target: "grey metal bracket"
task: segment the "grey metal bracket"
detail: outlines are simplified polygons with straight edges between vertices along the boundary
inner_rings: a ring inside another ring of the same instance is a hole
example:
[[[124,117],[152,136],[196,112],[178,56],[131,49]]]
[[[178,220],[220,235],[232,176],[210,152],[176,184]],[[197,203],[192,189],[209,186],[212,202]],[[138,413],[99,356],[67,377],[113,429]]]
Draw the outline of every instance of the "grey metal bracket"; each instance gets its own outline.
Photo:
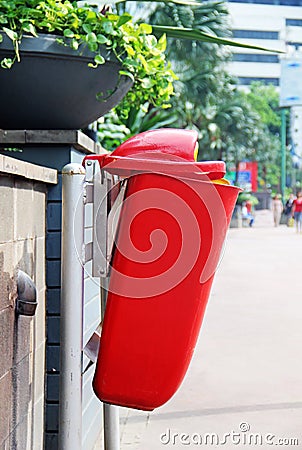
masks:
[[[86,163],[86,176],[85,181],[86,185],[85,194],[85,203],[93,203],[92,242],[85,245],[85,262],[92,260],[92,276],[104,278],[108,276],[111,257],[116,235],[121,208],[125,193],[126,187],[126,180],[121,181],[119,177],[110,174],[104,170],[101,170],[98,161],[89,159]],[[119,191],[115,199],[112,198],[113,188],[118,186]]]
[[[101,169],[97,160],[87,160],[86,165],[86,176],[85,203],[93,203],[92,242],[85,245],[85,261],[92,260],[92,276],[100,278],[100,289],[102,320],[104,317],[108,288],[110,265],[111,257],[116,235],[126,189],[126,181],[118,178]],[[120,447],[119,443],[120,439],[119,424],[119,411],[118,407],[104,403],[103,408],[104,434],[104,448],[110,450],[118,450]],[[96,360],[100,343],[100,338],[98,330],[96,330],[83,350],[86,355],[90,360],[84,371],[85,373]]]

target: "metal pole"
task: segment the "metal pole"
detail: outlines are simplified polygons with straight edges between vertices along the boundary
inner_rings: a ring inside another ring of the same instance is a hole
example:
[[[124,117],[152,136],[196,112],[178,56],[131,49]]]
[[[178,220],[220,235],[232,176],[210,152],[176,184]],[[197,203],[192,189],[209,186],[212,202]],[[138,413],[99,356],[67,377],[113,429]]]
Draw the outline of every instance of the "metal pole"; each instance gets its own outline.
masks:
[[[120,450],[119,422],[119,410],[117,406],[106,404],[103,405],[104,423],[104,446],[105,450]]]
[[[282,107],[281,112],[281,190],[283,205],[285,201],[286,174],[286,109]]]
[[[85,173],[84,168],[78,164],[67,164],[62,171],[62,251],[61,286],[61,311],[60,334],[61,338],[60,357],[60,395],[59,418],[59,450],[81,450],[82,446],[82,339],[83,317],[83,254],[84,232],[84,211],[83,188]]]
[[[103,406],[103,412],[104,434],[104,450],[120,450],[120,441],[119,418],[119,408],[116,406],[104,403]],[[108,278],[101,278],[101,288],[100,290],[101,298],[102,320],[104,317],[108,288]]]

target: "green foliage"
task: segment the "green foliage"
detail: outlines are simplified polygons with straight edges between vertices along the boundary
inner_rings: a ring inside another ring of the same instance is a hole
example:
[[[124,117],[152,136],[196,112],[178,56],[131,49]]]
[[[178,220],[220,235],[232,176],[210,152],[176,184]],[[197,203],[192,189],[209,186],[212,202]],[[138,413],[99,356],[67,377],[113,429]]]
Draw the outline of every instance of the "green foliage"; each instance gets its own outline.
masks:
[[[175,119],[170,125],[163,122],[163,126],[172,126],[195,129],[199,132],[199,158],[204,159],[224,159],[229,167],[236,166],[242,160],[256,160],[259,166],[259,180],[264,188],[268,186],[278,186],[280,178],[280,144],[279,129],[280,121],[278,109],[278,94],[273,86],[265,86],[257,83],[251,87],[251,92],[247,93],[237,88],[237,80],[226,72],[223,67],[230,57],[230,53],[225,47],[194,40],[168,39],[166,52],[179,79],[174,83],[176,94],[171,100],[173,113]],[[165,23],[170,27],[192,27],[219,37],[230,36],[230,29],[228,25],[228,13],[225,4],[221,2],[204,2],[194,9],[174,4],[161,4],[153,10],[148,20],[152,23]],[[132,108],[127,120],[119,120],[119,127],[123,123],[129,131],[129,135],[124,135],[123,139],[133,134],[157,126],[148,120],[153,111],[156,120],[158,111],[145,103],[145,110]],[[102,126],[106,128],[106,124],[115,119],[111,116]],[[113,146],[106,140],[112,150],[119,143],[115,141]],[[161,112],[169,117],[170,110]]]
[[[225,46],[218,46],[217,43],[210,43],[195,39],[191,40],[186,40],[177,38],[167,40],[167,56],[172,62],[173,68],[179,79],[175,84],[175,88],[179,99],[183,104],[187,101],[194,103],[205,104],[207,100],[206,98],[210,91],[214,95],[220,77],[218,67],[220,61],[224,61],[229,52]],[[193,28],[216,37],[223,38],[232,34],[228,25],[228,12],[225,3],[208,1],[202,3],[194,9],[179,5],[170,4],[165,4],[157,8],[150,17],[150,22],[157,24],[163,22],[172,27],[183,27],[187,29]]]
[[[244,202],[250,201],[249,202],[253,205],[251,206],[255,206],[260,203],[259,202],[257,198],[255,196],[248,192],[241,192],[238,197],[237,202],[237,204],[241,204],[240,205]]]
[[[121,117],[120,111],[121,105],[117,105],[116,114],[110,114],[105,116],[103,123],[99,124],[100,131],[99,136],[103,145],[109,149],[113,149],[116,143],[114,139],[110,141],[106,126],[111,130],[112,122],[117,126],[125,125],[130,132],[129,136],[150,129],[167,126],[172,127],[190,128],[194,127],[193,122],[188,119],[189,114],[194,115],[194,124],[202,126],[197,119],[205,105],[209,96],[216,102],[217,86],[221,77],[221,70],[216,61],[225,61],[228,51],[223,47],[205,42],[179,39],[168,39],[166,53],[178,78],[174,83],[176,95],[171,98],[172,108],[163,111],[147,102],[143,104],[138,108],[134,106],[130,108],[128,118]],[[137,19],[141,18],[155,24],[164,23],[168,26],[183,28],[197,28],[204,32],[210,33],[214,36],[230,36],[230,31],[227,25],[227,8],[223,2],[207,2],[201,3],[195,8],[162,2],[156,7],[150,8],[151,15],[146,18],[146,9],[143,2],[137,2],[134,11],[130,8],[130,12],[136,14]],[[124,12],[130,6],[127,2],[123,7]]]
[[[172,100],[173,109],[177,112],[179,119],[177,124],[179,127],[196,129],[199,133],[199,159],[222,159],[226,161],[228,166],[236,166],[242,160],[254,160],[258,161],[261,176],[264,168],[265,177],[261,177],[264,185],[278,183],[279,177],[279,155],[280,144],[279,133],[280,121],[278,107],[278,94],[273,86],[266,86],[259,84],[253,85],[249,94],[237,89],[237,80],[225,71],[224,66],[231,56],[227,48],[199,41],[168,41],[167,53],[174,69],[179,78],[175,83],[176,94]],[[223,39],[231,35],[226,4],[222,2],[203,2],[193,10],[180,5],[167,4],[155,10],[150,18],[150,22],[164,22],[170,25],[197,28],[212,35],[219,36]]]
[[[119,106],[107,114],[98,121],[98,139],[107,150],[112,151],[125,140],[134,135],[148,130],[174,126],[178,118],[176,114],[171,111],[171,109],[163,110],[159,108],[153,107],[149,104],[145,104],[142,108],[131,108],[127,118],[123,119],[119,113]]]
[[[138,109],[147,102],[155,107],[166,108],[170,106],[170,100],[174,93],[173,86],[176,77],[170,65],[165,59],[166,35],[175,38],[177,47],[185,38],[191,48],[195,48],[197,42],[204,42],[212,46],[219,44],[246,47],[250,46],[223,38],[215,27],[220,27],[222,18],[216,12],[225,8],[222,2],[201,2],[193,0],[175,0],[159,2],[158,12],[167,3],[171,7],[175,3],[172,11],[173,21],[167,20],[165,24],[150,25],[145,23],[135,24],[130,13],[112,14],[105,6],[101,12],[92,4],[78,5],[77,1],[63,0],[1,0],[0,8],[0,43],[4,34],[12,41],[15,53],[13,57],[4,57],[1,62],[1,68],[9,69],[16,61],[20,63],[20,45],[25,34],[37,38],[40,33],[51,33],[59,36],[58,42],[69,47],[80,54],[87,47],[94,55],[89,65],[92,69],[104,63],[110,52],[124,65],[120,75],[129,76],[133,82],[133,86],[119,107],[119,114],[126,119],[132,108]],[[207,57],[211,60],[211,53],[208,46]],[[198,61],[197,53],[190,61]],[[190,69],[186,68],[186,77],[190,76]],[[123,0],[119,0],[112,3],[118,3]]]
[[[260,184],[263,188],[272,188],[276,190],[280,190],[281,165],[281,150],[280,129],[281,121],[279,107],[279,95],[275,87],[271,85],[267,86],[260,83],[253,83],[251,87],[250,92],[241,94],[250,105],[256,115],[257,119],[255,124],[257,132],[257,139],[255,143],[255,160],[258,161],[258,177]],[[290,155],[288,155],[287,161],[290,165]]]
[[[107,114],[98,121],[97,131],[98,139],[106,150],[111,151],[113,150],[129,137],[131,136],[130,130],[121,122],[119,118],[115,112],[111,111],[111,112]]]
[[[15,54],[13,58],[6,57],[1,62],[1,68],[11,68],[14,63],[20,61],[20,45],[24,35],[30,35],[37,39],[39,33],[51,33],[59,36],[58,43],[70,47],[80,55],[84,48],[88,48],[94,55],[93,59],[89,66],[93,68],[105,63],[106,55],[113,53],[118,60],[124,65],[121,74],[130,77],[133,82],[133,86],[123,101],[120,111],[125,118],[128,114],[130,107],[139,105],[146,102],[165,108],[169,107],[169,101],[173,93],[173,82],[176,77],[165,57],[166,38],[163,34],[158,40],[152,33],[152,27],[147,24],[136,24],[132,22],[130,15],[126,13],[119,15],[107,12],[99,12],[92,6],[86,5],[78,8],[77,2],[59,0],[8,0],[0,2],[0,29],[13,43]]]
[[[279,134],[281,125],[281,120],[279,110],[279,94],[274,86],[270,85],[264,85],[258,82],[259,83],[252,83],[250,90],[247,95],[247,98],[252,107],[259,115],[263,124],[268,127],[269,131],[273,133]]]
[[[224,159],[232,165],[241,159],[249,157],[255,158],[255,143],[258,138],[258,133],[254,131],[259,117],[247,101],[236,88],[236,80],[225,72],[223,66],[230,56],[229,50],[216,44],[206,42],[198,40],[186,40],[176,38],[167,40],[167,55],[178,78],[174,83],[176,94],[171,100],[174,119],[171,124],[163,122],[163,126],[173,126],[196,129],[199,133],[200,158],[205,159]],[[192,8],[171,3],[161,3],[153,9],[148,21],[154,24],[164,23],[169,27],[182,29],[197,28],[201,31],[222,38],[230,36],[231,32],[229,25],[227,8],[224,2],[210,1],[201,3],[198,7]],[[133,133],[144,131],[146,125],[154,129],[147,116],[153,113],[152,105],[146,105],[139,110],[133,106],[130,111],[129,120],[122,120],[123,124]],[[158,119],[158,112],[155,107],[154,118]],[[138,8],[140,13],[145,12],[143,8]],[[145,114],[146,120],[144,125]],[[131,121],[134,116],[135,120]]]
[[[181,99],[187,97],[190,101],[184,101],[184,107],[179,108],[180,126],[199,130],[199,158],[213,160],[220,159],[226,161],[228,168],[237,166],[240,161],[247,160],[257,161],[259,172],[258,180],[262,189],[273,187],[277,189],[280,183],[280,149],[281,145],[279,131],[280,118],[278,108],[278,94],[273,86],[258,85],[252,87],[251,92],[245,92],[236,87],[236,80],[221,69],[223,60],[217,58],[216,67],[214,64],[214,71],[216,83],[213,87],[211,73],[207,73],[207,64],[201,64],[197,77],[203,73],[205,82],[203,89],[204,96],[196,95],[201,88],[201,84],[194,86],[195,77],[188,84],[184,82],[184,88],[181,94]],[[287,157],[288,165],[291,157]]]

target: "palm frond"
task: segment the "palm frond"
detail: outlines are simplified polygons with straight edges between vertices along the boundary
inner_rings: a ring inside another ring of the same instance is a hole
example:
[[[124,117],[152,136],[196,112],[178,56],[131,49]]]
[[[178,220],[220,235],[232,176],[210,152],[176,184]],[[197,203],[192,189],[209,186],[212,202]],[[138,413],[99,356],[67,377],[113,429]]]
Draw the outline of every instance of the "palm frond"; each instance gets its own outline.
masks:
[[[180,39],[186,39],[211,43],[222,45],[227,45],[235,47],[254,49],[271,52],[278,53],[282,53],[284,52],[259,46],[250,45],[227,39],[214,36],[199,30],[195,29],[186,28],[182,28],[171,26],[151,25],[154,33],[157,34],[166,34],[168,37]]]

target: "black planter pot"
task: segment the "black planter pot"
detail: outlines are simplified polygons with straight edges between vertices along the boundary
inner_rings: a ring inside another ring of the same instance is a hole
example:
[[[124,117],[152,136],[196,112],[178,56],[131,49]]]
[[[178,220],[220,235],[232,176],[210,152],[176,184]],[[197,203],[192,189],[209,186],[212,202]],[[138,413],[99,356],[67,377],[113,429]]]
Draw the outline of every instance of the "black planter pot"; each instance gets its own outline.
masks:
[[[76,129],[83,128],[103,115],[119,103],[131,87],[132,82],[129,78],[119,75],[120,63],[110,58],[110,54],[103,54],[107,62],[95,69],[88,67],[88,63],[93,61],[93,56],[89,51],[77,52],[56,42],[56,35],[40,35],[39,38],[29,37],[24,37],[20,48],[21,62],[15,63],[11,69],[0,69],[0,128],[5,129]],[[4,38],[0,46],[0,58],[14,56],[12,42],[3,34]]]

